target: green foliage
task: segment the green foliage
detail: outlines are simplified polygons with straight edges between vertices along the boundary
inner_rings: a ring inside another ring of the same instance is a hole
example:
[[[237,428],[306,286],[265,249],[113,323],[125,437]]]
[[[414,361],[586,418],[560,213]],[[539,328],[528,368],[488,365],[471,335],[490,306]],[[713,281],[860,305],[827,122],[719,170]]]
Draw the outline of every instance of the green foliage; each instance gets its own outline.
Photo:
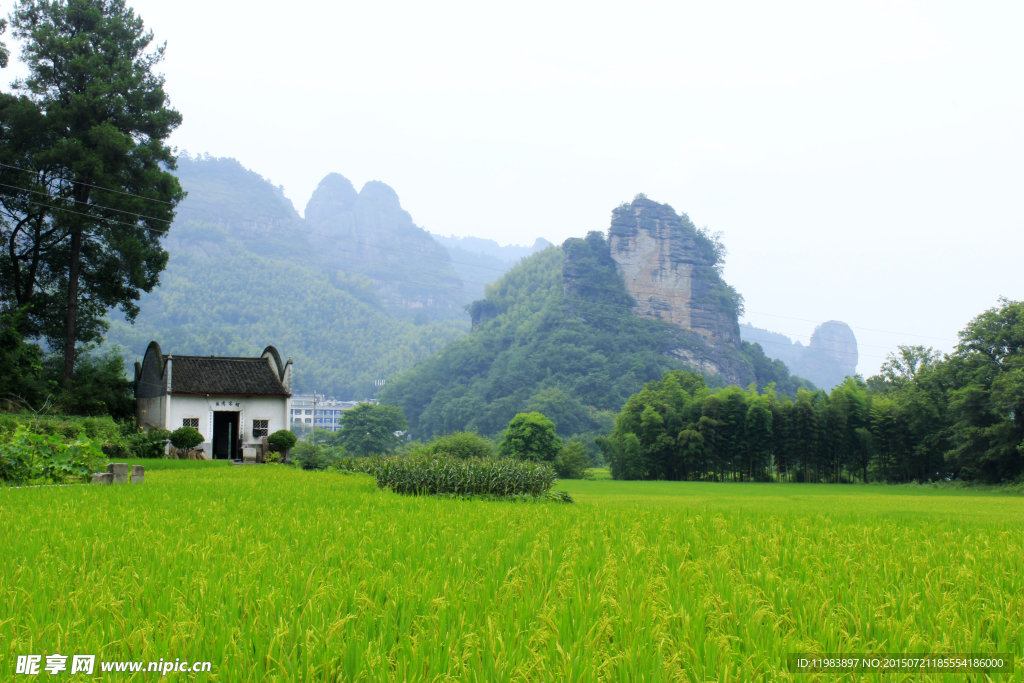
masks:
[[[19,330],[26,317],[25,311],[12,311],[0,315],[0,405],[11,405],[20,407],[40,404],[48,389],[43,376],[42,358],[43,354],[37,345],[26,342]]]
[[[577,441],[571,441],[564,445],[555,461],[554,466],[558,477],[564,479],[582,479],[586,477],[586,471],[589,466],[589,459],[583,444]]]
[[[795,400],[778,396],[771,385],[761,394],[753,385],[745,392],[735,387],[712,391],[694,374],[666,373],[661,382],[650,383],[627,401],[610,436],[598,441],[617,479],[783,480],[808,482],[871,481],[897,482],[962,480],[989,483],[1012,482],[1024,474],[1024,370],[1024,304],[1002,299],[1000,305],[976,317],[960,334],[960,344],[952,355],[945,357],[929,348],[903,345],[882,366],[880,374],[866,381],[849,377],[829,393],[797,389]]]
[[[930,458],[916,464],[919,470],[888,468],[889,441],[879,440],[885,424],[880,414],[873,421],[867,410],[871,400],[863,383],[850,379],[830,394],[797,390],[796,402],[776,394],[771,385],[761,394],[754,384],[745,391],[735,387],[709,389],[701,376],[687,372],[670,372],[659,382],[650,383],[627,401],[611,435],[598,441],[616,479],[638,479],[763,481],[774,480],[839,482],[870,478],[901,482],[914,477],[932,479],[942,476],[941,459]],[[866,441],[862,434],[873,435]]]
[[[107,460],[99,445],[83,434],[66,444],[60,435],[34,433],[20,424],[13,434],[0,445],[0,481],[20,484],[39,479],[56,483],[75,481],[88,481],[91,474],[104,468]]]
[[[333,447],[322,444],[318,444],[307,441],[300,441],[291,450],[291,462],[304,470],[325,470],[346,456],[345,448],[340,447]]]
[[[171,432],[168,438],[172,446],[180,450],[190,450],[195,448],[204,442],[204,437],[195,427],[183,426]]]
[[[53,401],[63,413],[95,416],[108,415],[115,419],[135,418],[135,402],[132,382],[127,378],[120,348],[113,347],[101,352],[82,348],[76,356],[72,385],[70,390],[62,388],[56,392]],[[51,386],[59,386],[64,364],[63,354],[48,354],[43,361],[45,375]]]
[[[532,412],[517,414],[509,423],[499,448],[499,455],[505,458],[546,462],[554,462],[562,449],[562,439],[557,436],[554,424],[541,413]]]
[[[171,435],[170,430],[160,429],[155,429],[150,431],[140,430],[127,438],[127,444],[129,451],[134,458],[149,459],[165,458],[166,454],[166,447]]]
[[[172,231],[172,254],[159,288],[139,300],[141,312],[134,324],[112,320],[106,343],[120,345],[132,361],[156,338],[164,349],[180,354],[204,355],[255,356],[270,342],[295,362],[295,392],[327,391],[337,396],[358,398],[373,396],[375,379],[404,370],[464,333],[468,325],[461,321],[438,322],[419,325],[391,314],[377,299],[371,281],[363,276],[308,265],[309,254],[292,254],[285,243],[295,236],[282,237],[278,255],[252,252],[230,238],[222,226],[188,220],[176,223]]]
[[[555,470],[547,464],[506,459],[476,458],[463,459],[422,454],[411,456],[378,457],[361,459],[349,459],[338,463],[335,469],[368,473],[375,477],[379,486],[401,494],[426,495],[446,494],[464,496],[486,495],[501,496],[529,495],[535,497],[545,495],[555,482]]]
[[[1,173],[6,186],[0,194],[0,203],[9,221],[3,221],[3,249],[0,270],[16,275],[14,285],[1,291],[8,301],[30,306],[29,337],[44,336],[52,348],[64,350],[67,357],[64,379],[71,381],[77,342],[98,342],[106,325],[103,317],[111,307],[119,307],[131,321],[136,315],[139,293],[153,289],[168,258],[159,241],[184,194],[173,174],[175,155],[164,141],[181,122],[181,115],[169,106],[163,76],[154,70],[163,57],[163,46],[149,51],[153,36],[123,0],[26,0],[17,4],[11,15],[12,32],[20,41],[27,75],[12,84],[21,97],[5,94],[0,117],[0,158],[30,174],[7,168]],[[40,115],[27,115],[30,104]]]
[[[936,401],[927,399],[945,389],[941,396],[948,401],[947,412],[949,450],[947,456],[951,465],[957,467],[968,477],[992,483],[1017,479],[1024,473],[1024,302],[1002,298],[999,305],[974,318],[960,334],[957,349],[943,364],[927,360],[913,377],[911,397],[923,396],[915,407],[921,421],[942,424],[942,409],[920,416]]]
[[[64,356],[59,353],[43,354],[38,345],[25,340],[20,329],[27,317],[18,311],[0,315],[0,405],[15,409],[47,409],[65,414],[94,416],[109,415],[117,419],[134,417],[134,398],[130,382],[126,376],[120,350],[115,347],[101,353],[87,347],[80,349],[75,359],[72,388],[68,389],[61,386],[64,369]]]
[[[401,409],[394,406],[363,403],[345,412],[342,427],[336,433],[338,443],[355,456],[381,455],[390,453],[401,445],[403,437],[395,433],[404,432],[407,428],[406,421]]]
[[[120,424],[108,417],[86,417],[50,414],[36,414],[27,412],[0,414],[0,443],[11,437],[20,426],[34,434],[58,436],[65,441],[76,439],[80,435],[103,445],[115,442],[123,437],[126,433]]]
[[[297,439],[296,435],[289,430],[278,430],[269,435],[267,438],[268,443],[276,447],[281,450],[288,450],[295,446]]]
[[[448,456],[461,460],[471,458],[491,458],[495,456],[495,447],[492,441],[473,432],[456,432],[440,436],[429,443],[411,449],[410,455],[420,455],[436,457]]]

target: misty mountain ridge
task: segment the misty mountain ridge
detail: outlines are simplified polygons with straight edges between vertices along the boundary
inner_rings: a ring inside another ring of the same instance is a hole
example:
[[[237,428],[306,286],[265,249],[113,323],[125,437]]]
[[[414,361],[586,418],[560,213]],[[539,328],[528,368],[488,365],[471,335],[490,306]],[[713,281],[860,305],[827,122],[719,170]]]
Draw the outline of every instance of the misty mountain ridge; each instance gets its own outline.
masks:
[[[766,356],[782,361],[792,372],[811,381],[820,388],[829,390],[842,382],[844,378],[855,374],[859,356],[857,341],[852,329],[841,321],[829,320],[816,327],[807,346],[782,334],[755,327],[749,323],[740,324],[740,335],[744,341],[760,344]]]
[[[496,240],[469,236],[464,237],[450,236],[446,237],[432,232],[433,239],[446,248],[452,260],[452,265],[463,281],[465,291],[470,294],[473,300],[483,298],[485,293],[485,284],[495,281],[506,272],[518,264],[520,260],[551,246],[550,242],[542,238],[537,238],[531,247],[516,245],[501,246]]]
[[[113,319],[106,345],[120,345],[129,364],[138,358],[150,340],[156,339],[171,353],[199,355],[252,355],[271,342],[297,362],[296,390],[317,390],[341,397],[360,398],[374,394],[376,380],[394,376],[470,331],[465,305],[485,297],[484,284],[496,282],[525,259],[552,246],[540,237],[530,246],[506,245],[487,238],[432,235],[414,222],[393,188],[380,181],[369,181],[358,191],[346,177],[332,172],[321,181],[300,216],[282,188],[231,158],[181,155],[177,175],[188,194],[164,243],[171,257],[160,286],[140,299],[141,312],[135,325]]]

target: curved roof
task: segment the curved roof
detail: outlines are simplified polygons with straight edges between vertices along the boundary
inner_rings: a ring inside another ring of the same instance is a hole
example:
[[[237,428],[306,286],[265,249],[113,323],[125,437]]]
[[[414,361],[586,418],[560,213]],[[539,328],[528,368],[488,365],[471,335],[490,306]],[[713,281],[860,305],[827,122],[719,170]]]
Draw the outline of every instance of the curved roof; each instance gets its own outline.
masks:
[[[170,393],[208,394],[279,395],[285,396],[289,394],[279,378],[265,358],[200,357],[196,356],[170,356],[172,367]]]

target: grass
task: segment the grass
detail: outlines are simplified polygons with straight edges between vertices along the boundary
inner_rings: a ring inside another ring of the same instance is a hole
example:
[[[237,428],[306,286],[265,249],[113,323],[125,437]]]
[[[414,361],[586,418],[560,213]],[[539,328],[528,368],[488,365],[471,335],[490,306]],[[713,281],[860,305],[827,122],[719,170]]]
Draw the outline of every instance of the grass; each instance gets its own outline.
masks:
[[[195,681],[824,681],[836,678],[791,674],[783,669],[787,651],[940,651],[1024,653],[1024,498],[929,488],[590,481],[559,481],[577,505],[504,503],[402,496],[380,491],[369,477],[293,470],[282,466],[241,467],[184,461],[139,461],[148,467],[145,485],[0,489],[0,673],[13,672],[17,654],[94,653],[102,660],[210,659],[214,674],[187,675]],[[855,680],[986,680],[985,675],[903,675]],[[117,680],[150,680],[153,674],[107,674]],[[1022,666],[992,680],[1023,681]]]

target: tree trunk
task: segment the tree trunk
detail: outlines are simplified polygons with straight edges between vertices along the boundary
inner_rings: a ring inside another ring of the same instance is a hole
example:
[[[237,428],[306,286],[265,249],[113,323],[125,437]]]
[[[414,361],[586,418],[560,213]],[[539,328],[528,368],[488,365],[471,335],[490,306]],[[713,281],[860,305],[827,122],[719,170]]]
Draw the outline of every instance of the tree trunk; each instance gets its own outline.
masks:
[[[68,302],[65,344],[64,383],[65,389],[70,389],[73,377],[75,359],[76,339],[76,326],[78,303],[79,277],[79,266],[82,238],[82,232],[80,228],[72,232],[71,251],[71,259],[69,272],[68,293]]]

